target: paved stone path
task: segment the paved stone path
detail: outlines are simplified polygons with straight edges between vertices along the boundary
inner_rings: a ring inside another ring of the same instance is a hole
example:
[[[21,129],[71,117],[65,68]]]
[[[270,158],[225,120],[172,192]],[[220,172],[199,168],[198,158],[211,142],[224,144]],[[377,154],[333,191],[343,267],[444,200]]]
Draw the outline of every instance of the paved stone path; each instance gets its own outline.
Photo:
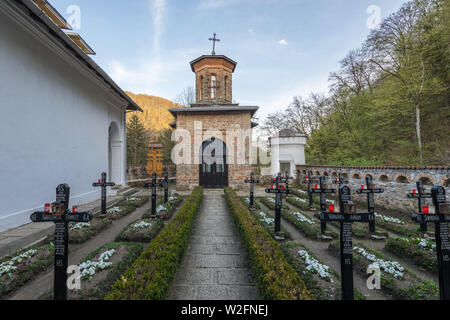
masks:
[[[203,202],[193,230],[192,236],[181,266],[174,281],[169,300],[260,300],[259,292],[248,264],[248,258],[242,245],[240,235],[228,210],[223,191],[205,190]]]

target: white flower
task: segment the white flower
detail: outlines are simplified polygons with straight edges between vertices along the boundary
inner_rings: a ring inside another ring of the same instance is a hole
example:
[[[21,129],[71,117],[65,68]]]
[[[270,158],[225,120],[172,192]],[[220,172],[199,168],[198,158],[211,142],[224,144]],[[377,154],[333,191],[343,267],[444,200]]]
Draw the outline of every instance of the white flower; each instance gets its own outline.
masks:
[[[25,260],[31,259],[36,253],[38,251],[32,249],[17,256],[12,258],[11,260],[4,262],[0,264],[0,277],[4,275],[5,274],[9,274],[14,272],[17,268],[16,266],[21,263]]]
[[[382,219],[384,221],[396,224],[399,224],[403,225],[406,223],[396,218],[391,217],[382,215],[377,213],[375,213],[375,217]]]
[[[128,197],[126,200],[130,202],[138,201],[142,200],[138,197]]]
[[[167,209],[164,205],[160,205],[157,209],[157,211],[156,209],[157,213],[159,213],[163,211],[167,211]]]
[[[307,223],[311,225],[315,225],[315,222],[311,219],[306,217],[300,213],[298,212],[293,213],[293,215],[301,222]]]
[[[275,199],[271,198],[267,198],[269,202],[274,203],[276,203]]]
[[[270,225],[274,223],[275,221],[275,219],[267,217],[266,213],[262,212],[261,212],[257,215],[259,215],[259,220],[267,224],[268,225]]]
[[[404,267],[399,264],[398,262],[394,261],[386,261],[381,259],[375,258],[377,257],[373,254],[368,253],[365,249],[358,247],[354,247],[353,251],[354,250],[356,251],[368,260],[372,262],[374,262],[368,267],[377,267],[392,275],[397,279],[402,279],[403,277]]]
[[[298,202],[305,203],[307,202],[307,200],[297,197],[295,200]]]
[[[115,249],[111,249],[111,250],[105,252],[101,254],[97,262],[88,261],[84,262],[79,265],[80,270],[82,279],[88,280],[92,278],[95,274],[97,271],[101,271],[106,269],[112,266],[113,264],[109,261],[111,257],[115,254]]]
[[[151,223],[145,222],[146,221],[142,221],[138,223],[137,223],[132,226],[132,229],[145,229],[151,226]]]
[[[317,274],[322,278],[331,281],[329,282],[333,282],[333,280],[332,280],[329,272],[330,268],[327,266],[322,264],[317,260],[315,258],[311,257],[307,251],[303,250],[301,250],[300,252],[299,250],[299,255],[304,259],[307,266],[306,269],[311,272]]]
[[[119,207],[114,207],[107,210],[107,212],[108,214],[119,213],[122,211]]]
[[[78,223],[70,227],[70,230],[79,230],[90,227],[92,225],[89,222],[87,223]]]
[[[308,193],[304,191],[299,189],[298,191],[297,189],[298,193],[302,194],[306,194]]]

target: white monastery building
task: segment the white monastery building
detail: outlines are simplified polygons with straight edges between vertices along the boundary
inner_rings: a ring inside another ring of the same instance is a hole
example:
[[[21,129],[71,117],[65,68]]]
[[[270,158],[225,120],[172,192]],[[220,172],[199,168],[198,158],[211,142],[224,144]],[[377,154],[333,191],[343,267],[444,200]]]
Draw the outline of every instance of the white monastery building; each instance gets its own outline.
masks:
[[[120,185],[126,185],[126,112],[142,111],[87,54],[95,54],[79,35],[70,31],[71,27],[50,4],[42,0],[0,0],[0,138],[0,204],[0,232],[31,222],[30,214],[37,210],[42,210],[44,203],[55,202],[56,188],[60,183],[67,183],[71,188],[71,207],[100,199],[100,189],[92,187],[92,183],[98,180],[102,172],[108,172],[108,179]]]
[[[296,178],[297,174],[297,170],[296,169],[297,165],[305,165],[305,148],[307,141],[306,137],[292,129],[284,129],[279,132],[279,134],[273,137],[269,138],[271,151],[271,173],[273,177],[277,176],[281,171],[282,175],[289,171],[290,177]]]

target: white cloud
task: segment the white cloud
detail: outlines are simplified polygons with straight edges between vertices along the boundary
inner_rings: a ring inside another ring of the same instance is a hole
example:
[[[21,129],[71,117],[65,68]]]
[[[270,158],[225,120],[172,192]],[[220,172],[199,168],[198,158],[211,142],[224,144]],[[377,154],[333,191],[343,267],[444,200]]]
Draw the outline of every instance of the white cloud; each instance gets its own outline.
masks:
[[[204,0],[206,1],[202,1],[201,5],[200,3],[200,8],[205,9],[215,9],[223,6],[226,4],[225,0]]]
[[[165,25],[166,9],[166,4],[167,6],[166,0],[151,0],[150,5],[151,14],[153,15],[154,35],[154,40],[153,44],[155,52],[158,52],[160,48],[160,40],[164,30]]]
[[[248,34],[249,32],[252,36],[254,33],[254,31],[251,27],[249,30],[248,28]]]
[[[288,45],[288,42],[284,39],[282,40],[280,40],[279,43],[280,45],[284,46]]]

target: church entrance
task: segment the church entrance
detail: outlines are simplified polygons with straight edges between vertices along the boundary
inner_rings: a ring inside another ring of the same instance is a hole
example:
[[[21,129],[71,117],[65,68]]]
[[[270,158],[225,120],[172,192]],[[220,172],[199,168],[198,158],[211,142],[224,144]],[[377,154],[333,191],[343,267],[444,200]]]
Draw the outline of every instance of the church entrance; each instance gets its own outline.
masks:
[[[223,188],[228,186],[228,177],[227,152],[225,143],[223,141],[213,138],[212,139],[205,141],[202,146],[202,163],[200,166],[200,186],[207,188]]]

